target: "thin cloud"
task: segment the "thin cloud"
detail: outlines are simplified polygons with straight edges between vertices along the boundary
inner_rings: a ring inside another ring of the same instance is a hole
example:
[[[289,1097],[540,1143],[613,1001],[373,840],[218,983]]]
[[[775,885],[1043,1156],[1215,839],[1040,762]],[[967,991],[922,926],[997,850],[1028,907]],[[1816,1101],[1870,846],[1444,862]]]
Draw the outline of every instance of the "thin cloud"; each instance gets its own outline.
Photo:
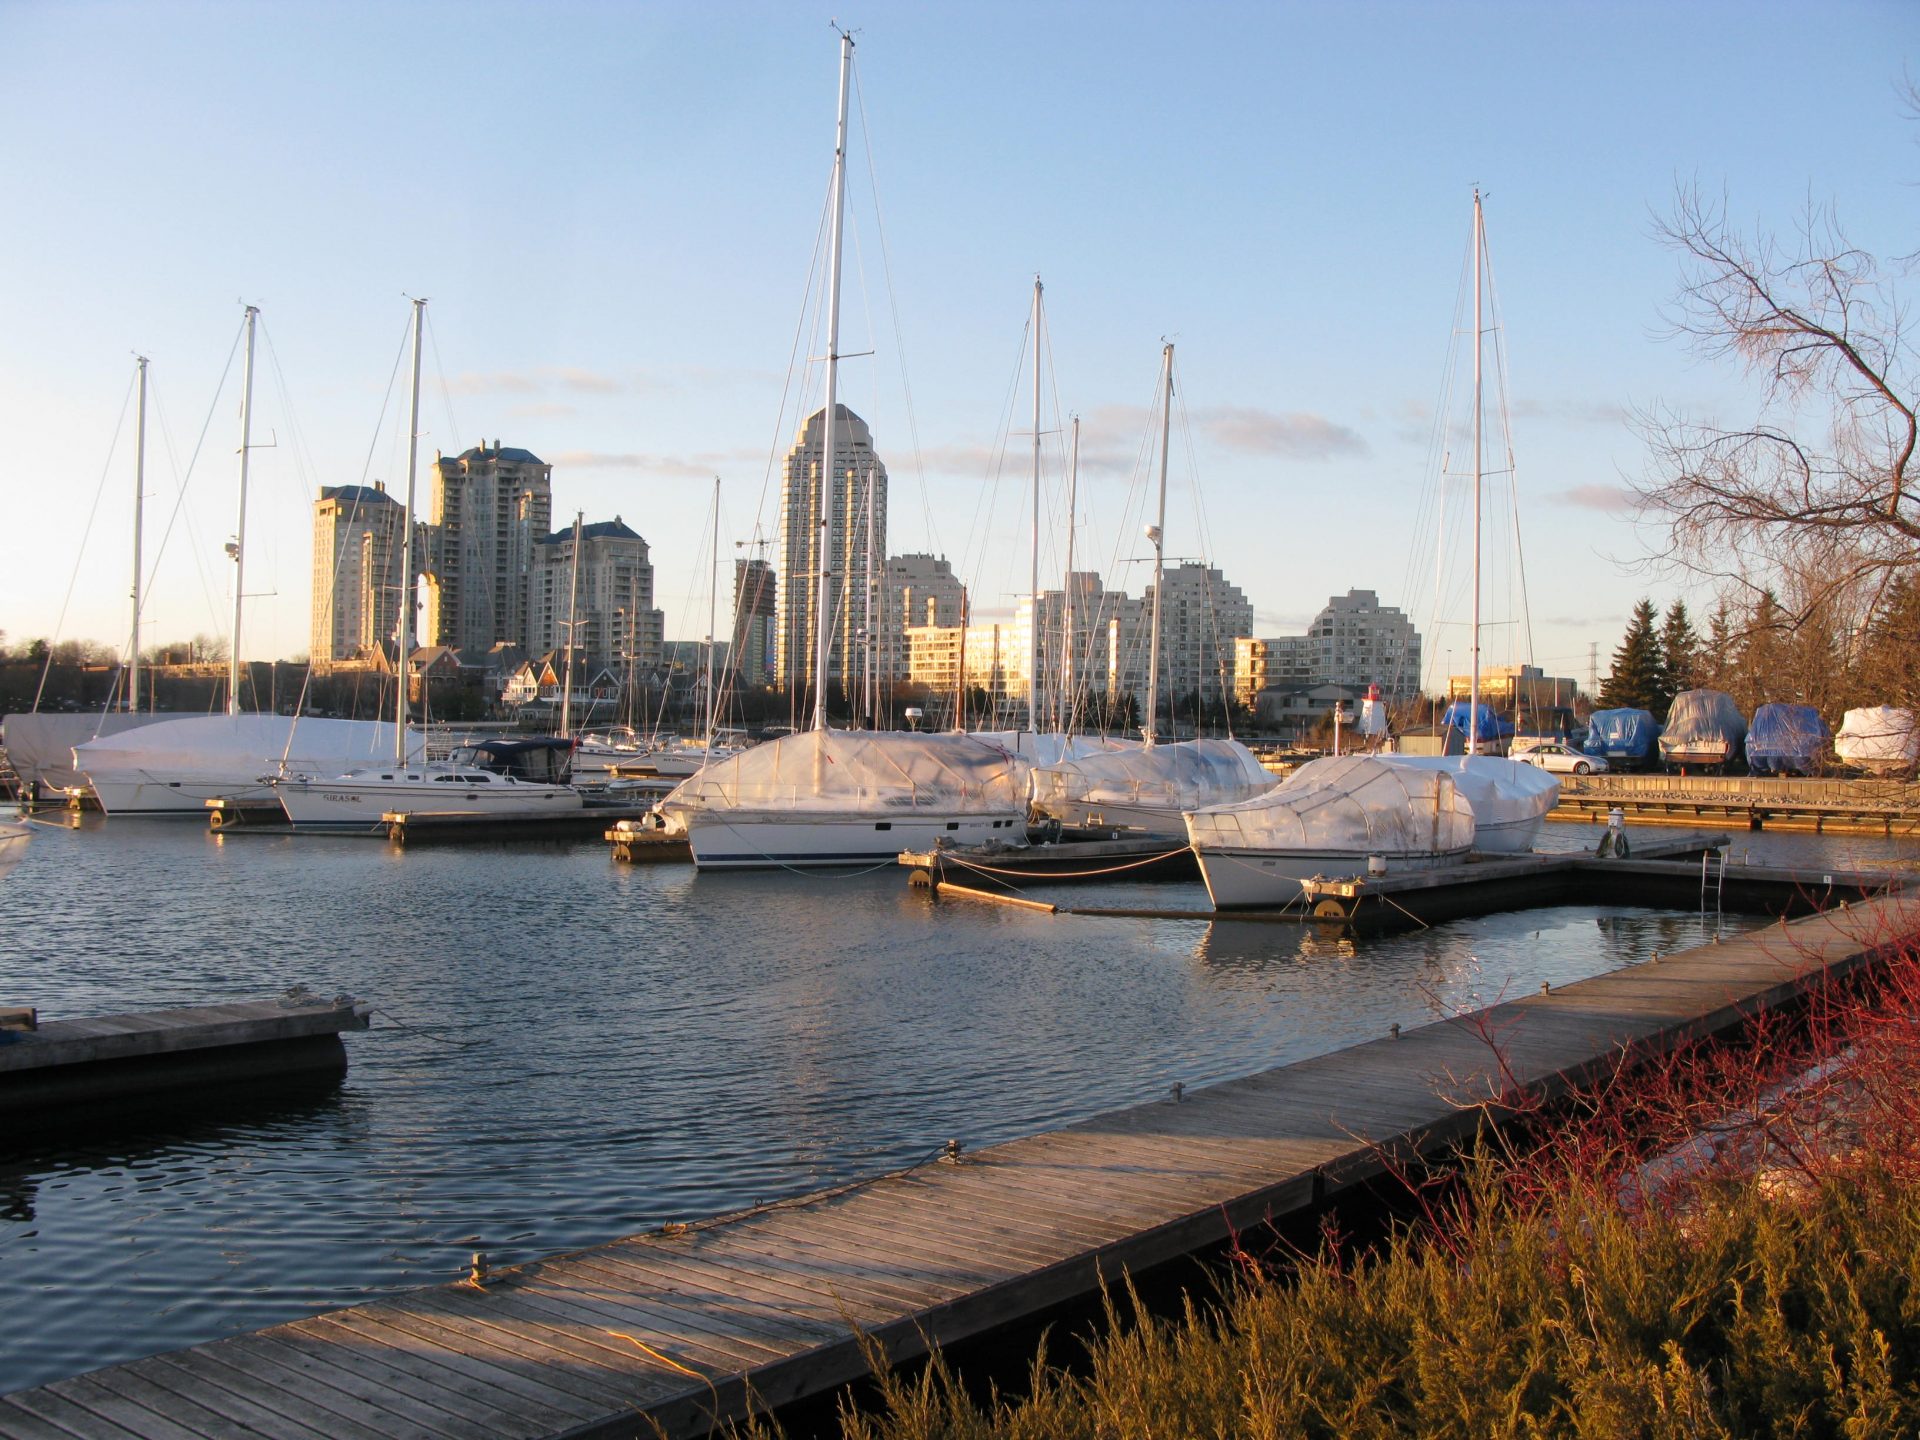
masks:
[[[576,393],[603,394],[623,393],[630,388],[625,381],[580,367],[564,366],[543,366],[524,371],[464,372],[448,381],[448,387],[455,395],[470,396],[509,394],[539,394],[558,389]]]
[[[636,452],[569,451],[558,454],[552,462],[556,468],[615,470],[638,472],[667,478],[708,479],[732,465],[737,466],[745,458],[742,454],[681,456]]]
[[[1591,484],[1567,488],[1553,493],[1551,498],[1559,503],[1610,514],[1623,515],[1632,513],[1636,507],[1636,498],[1630,490],[1617,486],[1598,484]]]
[[[561,388],[577,392],[601,394],[622,393],[628,387],[619,380],[578,367],[560,367],[549,372]]]
[[[1194,418],[1200,429],[1219,445],[1244,453],[1309,460],[1323,460],[1368,453],[1368,446],[1359,433],[1322,416],[1301,412],[1276,412],[1254,407],[1218,407],[1194,412]]]
[[[535,402],[510,406],[505,413],[509,418],[547,418],[572,416],[579,413],[577,406],[559,402]]]

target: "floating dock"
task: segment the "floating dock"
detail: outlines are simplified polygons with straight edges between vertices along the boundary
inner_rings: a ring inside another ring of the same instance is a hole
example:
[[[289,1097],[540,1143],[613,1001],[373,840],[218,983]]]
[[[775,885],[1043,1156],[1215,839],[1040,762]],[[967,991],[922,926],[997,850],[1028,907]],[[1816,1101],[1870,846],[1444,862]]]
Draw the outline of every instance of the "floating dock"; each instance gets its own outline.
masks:
[[[266,1077],[345,1072],[346,1056],[340,1033],[368,1028],[371,1008],[347,996],[328,999],[297,988],[279,999],[37,1023],[33,1012],[6,1012],[31,1028],[0,1028],[0,1114],[35,1115],[60,1106],[150,1095],[156,1091],[253,1081]]]
[[[1298,918],[1339,924],[1360,933],[1388,933],[1496,911],[1571,904],[1628,905],[1798,917],[1903,889],[1903,877],[1895,874],[1846,870],[1767,867],[1726,864],[1721,856],[1702,853],[1698,859],[1655,858],[1660,846],[1640,845],[1632,858],[1599,858],[1586,855],[1483,857],[1462,866],[1368,877],[1305,880]],[[1261,918],[1230,910],[1221,919]],[[1721,849],[1727,838],[1719,835],[1708,842]]]
[[[598,805],[590,804],[579,810],[549,814],[477,815],[467,813],[389,812],[383,815],[377,831],[396,846],[430,843],[478,842],[514,838],[554,838],[604,834],[609,823],[642,818],[651,808],[650,804],[627,803]]]
[[[1032,1320],[1057,1305],[1097,1297],[1102,1286],[1296,1214],[1401,1162],[1439,1155],[1530,1097],[1551,1098],[1639,1057],[1733,1030],[1761,1011],[1795,1003],[1813,984],[1859,971],[1920,930],[1920,901],[1891,897],[1723,941],[1234,1081],[1197,1089],[977,1152],[961,1148],[907,1171],[529,1264],[329,1313],[0,1397],[0,1435],[25,1440],[177,1440],[238,1435],[474,1440],[705,1435],[713,1425],[828,1392],[868,1374],[867,1344],[895,1363]]]
[[[691,863],[692,855],[689,841],[684,834],[672,835],[642,819],[623,819],[605,831],[604,838],[610,843],[614,860],[629,863]]]
[[[1629,822],[1667,824],[1730,823],[1751,831],[1775,829],[1920,836],[1920,784],[1872,778],[1847,779],[1608,773],[1584,776],[1564,775],[1558,804],[1551,819],[1604,822],[1610,810],[1620,808]]]

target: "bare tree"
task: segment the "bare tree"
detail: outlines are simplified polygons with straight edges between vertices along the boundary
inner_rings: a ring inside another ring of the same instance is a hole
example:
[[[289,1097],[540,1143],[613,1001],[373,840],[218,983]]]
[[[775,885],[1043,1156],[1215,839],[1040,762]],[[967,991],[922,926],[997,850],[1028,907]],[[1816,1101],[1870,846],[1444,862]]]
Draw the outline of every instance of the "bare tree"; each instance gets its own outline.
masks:
[[[1751,425],[1729,429],[1667,410],[1643,415],[1639,424],[1650,451],[1649,469],[1637,486],[1643,515],[1668,525],[1666,559],[1694,572],[1758,588],[1770,582],[1779,561],[1812,541],[1832,565],[1825,579],[1836,591],[1864,583],[1873,590],[1920,560],[1920,496],[1915,493],[1917,370],[1901,301],[1876,258],[1850,243],[1831,214],[1811,207],[1791,245],[1770,235],[1742,236],[1728,224],[1725,206],[1685,187],[1658,232],[1683,258],[1683,282],[1670,311],[1674,332],[1704,357],[1733,361],[1763,383],[1759,414]],[[1802,615],[1824,608],[1827,597],[1818,589],[1800,598]]]

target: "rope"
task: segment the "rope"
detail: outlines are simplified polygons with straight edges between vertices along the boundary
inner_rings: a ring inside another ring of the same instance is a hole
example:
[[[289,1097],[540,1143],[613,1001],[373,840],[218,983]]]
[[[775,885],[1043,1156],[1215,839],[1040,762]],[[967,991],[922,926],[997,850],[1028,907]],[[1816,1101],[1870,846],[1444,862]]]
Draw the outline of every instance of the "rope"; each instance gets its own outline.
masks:
[[[397,1027],[417,1033],[445,1044],[461,1048],[471,1048],[485,1044],[485,1039],[463,1040],[448,1038],[433,1028],[414,1025],[404,1021],[386,1009],[375,1007],[372,1012],[379,1015],[393,1023]]]
[[[134,381],[130,379],[97,487],[95,496],[81,540],[79,551],[83,554],[99,509],[132,396]],[[48,644],[45,659],[31,709],[37,713],[54,661],[55,648],[63,631],[68,609],[81,569],[76,560],[56,623],[53,641]]]
[[[1023,869],[1012,869],[990,866],[952,855],[945,857],[961,867],[984,874],[999,876],[1015,876],[1028,879],[1063,879],[1086,878],[1120,873],[1162,862],[1191,849],[1187,846],[1181,846],[1162,853],[1106,867],[1073,871],[1050,871],[1042,875]]]

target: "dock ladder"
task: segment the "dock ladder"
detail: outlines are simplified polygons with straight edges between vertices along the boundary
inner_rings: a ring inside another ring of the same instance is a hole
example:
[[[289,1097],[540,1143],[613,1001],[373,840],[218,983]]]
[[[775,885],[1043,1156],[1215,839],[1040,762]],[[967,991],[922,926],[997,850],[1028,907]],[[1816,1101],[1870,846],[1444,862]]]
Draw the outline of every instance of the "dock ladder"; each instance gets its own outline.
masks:
[[[1724,848],[1704,851],[1701,857],[1701,878],[1700,907],[1703,919],[1707,912],[1709,896],[1711,894],[1716,933],[1720,928],[1724,913],[1724,890],[1728,861],[1728,851]]]

